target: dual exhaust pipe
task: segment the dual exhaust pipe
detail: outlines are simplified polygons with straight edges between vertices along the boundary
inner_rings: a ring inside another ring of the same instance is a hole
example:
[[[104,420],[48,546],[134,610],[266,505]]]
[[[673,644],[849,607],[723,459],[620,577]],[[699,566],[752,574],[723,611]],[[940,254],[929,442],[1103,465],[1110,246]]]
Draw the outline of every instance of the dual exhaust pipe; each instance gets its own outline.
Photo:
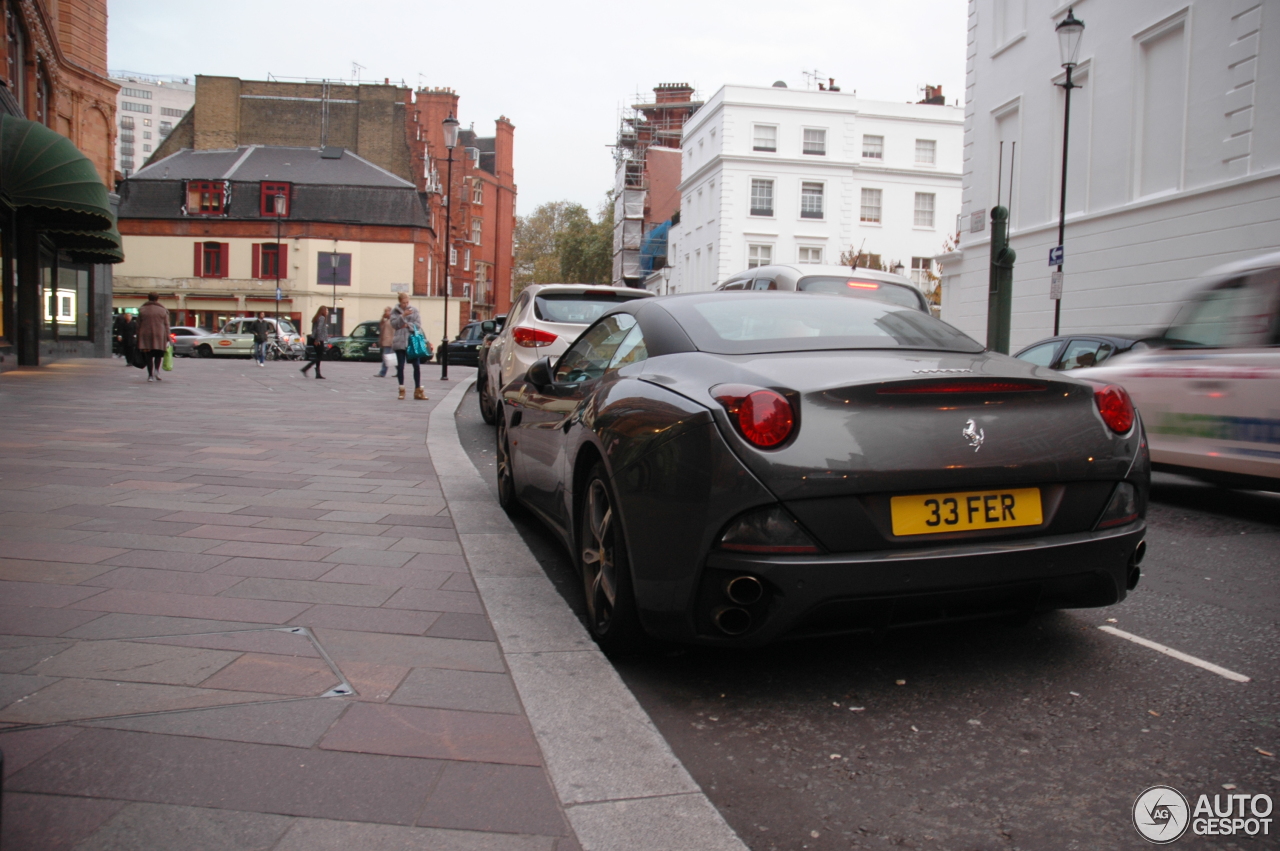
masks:
[[[753,619],[751,614],[745,607],[759,602],[764,596],[765,589],[762,582],[756,577],[744,574],[727,580],[723,586],[723,593],[733,605],[721,605],[714,608],[711,613],[712,622],[723,633],[730,636],[742,635],[750,629]]]
[[[1127,577],[1127,590],[1131,591],[1135,589],[1139,582],[1141,577],[1141,571],[1139,566],[1145,557],[1146,549],[1145,539],[1139,543],[1131,557],[1129,563]]]

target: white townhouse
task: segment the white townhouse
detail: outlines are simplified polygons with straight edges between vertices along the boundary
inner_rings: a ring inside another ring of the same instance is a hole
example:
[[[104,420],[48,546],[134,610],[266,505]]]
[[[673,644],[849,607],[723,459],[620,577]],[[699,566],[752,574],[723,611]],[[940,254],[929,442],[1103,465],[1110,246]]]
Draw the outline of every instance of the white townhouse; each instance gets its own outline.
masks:
[[[837,91],[792,90],[779,83],[771,87],[725,85],[684,125],[680,222],[671,233],[664,281],[651,280],[650,287],[667,292],[704,291],[745,268],[772,263],[837,263],[846,250],[875,256],[890,267],[900,262],[920,283],[949,236],[954,235],[960,208],[962,109],[943,105],[870,101]]]
[[[1057,245],[1063,144],[1064,70],[1055,28],[1071,12],[1086,25],[1079,40],[1070,106],[1061,331],[1136,334],[1164,327],[1199,275],[1220,264],[1280,248],[1280,44],[1280,1],[1268,0],[971,0],[969,4],[963,212],[960,250],[942,259],[943,318],[980,340],[985,340],[990,246],[989,213],[998,197],[1008,206],[1012,181],[1011,244],[1015,251],[1011,344],[1012,351],[1053,333],[1054,302],[1050,297],[1049,249]]]

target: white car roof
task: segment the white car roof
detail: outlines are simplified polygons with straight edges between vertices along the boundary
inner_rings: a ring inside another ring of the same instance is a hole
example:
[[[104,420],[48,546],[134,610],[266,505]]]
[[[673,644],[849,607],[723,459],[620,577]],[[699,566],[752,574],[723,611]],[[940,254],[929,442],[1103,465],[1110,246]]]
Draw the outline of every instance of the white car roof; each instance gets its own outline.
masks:
[[[615,291],[624,297],[648,297],[653,295],[650,291],[626,287],[617,287],[607,284],[598,285],[592,284],[553,284],[531,284],[526,286],[523,291],[535,294],[543,292],[575,294],[596,291]]]
[[[772,263],[765,267],[771,269],[783,268],[793,272],[799,276],[817,275],[858,277],[870,280],[890,282],[918,288],[912,280],[905,276],[883,271],[860,267],[855,270],[846,265],[828,264],[802,264]],[[731,277],[735,279],[749,270],[737,273]]]
[[[1234,261],[1214,268],[1205,273],[1205,277],[1224,277],[1276,266],[1280,266],[1280,252],[1272,252],[1243,260]]]

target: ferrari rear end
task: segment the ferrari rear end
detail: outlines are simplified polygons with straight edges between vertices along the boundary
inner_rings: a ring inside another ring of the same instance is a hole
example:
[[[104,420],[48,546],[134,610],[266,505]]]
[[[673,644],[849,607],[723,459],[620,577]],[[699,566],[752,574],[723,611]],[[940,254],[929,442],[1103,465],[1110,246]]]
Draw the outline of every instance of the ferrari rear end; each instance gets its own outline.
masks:
[[[1080,381],[1000,355],[977,351],[810,351],[720,353],[710,369],[701,354],[663,360],[664,385],[706,405],[714,420],[713,433],[682,437],[704,442],[720,481],[737,481],[734,494],[755,493],[754,506],[721,496],[707,515],[711,523],[696,582],[668,604],[637,594],[649,630],[706,643],[760,644],[781,638],[865,630],[1118,603],[1137,585],[1143,553],[1150,464],[1141,420],[1123,389]],[[655,611],[673,604],[685,607],[678,618]],[[668,527],[667,540],[688,538]],[[750,492],[742,478],[759,486]]]

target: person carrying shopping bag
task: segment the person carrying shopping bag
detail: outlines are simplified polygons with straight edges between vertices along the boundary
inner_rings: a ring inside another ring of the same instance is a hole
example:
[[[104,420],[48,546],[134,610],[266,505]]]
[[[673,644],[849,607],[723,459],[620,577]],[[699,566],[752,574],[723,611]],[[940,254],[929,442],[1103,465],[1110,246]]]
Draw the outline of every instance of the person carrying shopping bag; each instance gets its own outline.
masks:
[[[420,362],[430,359],[431,352],[421,326],[421,319],[418,309],[410,304],[410,299],[408,293],[399,293],[397,306],[390,313],[389,322],[395,333],[393,344],[397,362],[398,399],[405,399],[404,378],[405,362],[411,362],[413,367],[414,388],[414,399],[421,400],[427,399],[421,386]]]
[[[314,366],[316,379],[323,379],[321,372],[321,365],[327,346],[328,330],[329,324],[328,319],[329,307],[321,305],[313,317],[311,334],[313,350],[313,361],[309,361],[300,371],[304,374]]]
[[[382,360],[381,371],[374,376],[381,378],[386,377],[389,369],[397,366],[397,360],[394,348],[395,330],[391,325],[390,318],[392,311],[392,307],[386,307],[379,324],[379,344]]]
[[[170,329],[168,309],[158,303],[158,293],[153,292],[148,294],[148,300],[139,310],[137,345],[139,352],[143,355],[148,373],[148,381],[161,381],[159,374],[162,359],[169,342]]]

